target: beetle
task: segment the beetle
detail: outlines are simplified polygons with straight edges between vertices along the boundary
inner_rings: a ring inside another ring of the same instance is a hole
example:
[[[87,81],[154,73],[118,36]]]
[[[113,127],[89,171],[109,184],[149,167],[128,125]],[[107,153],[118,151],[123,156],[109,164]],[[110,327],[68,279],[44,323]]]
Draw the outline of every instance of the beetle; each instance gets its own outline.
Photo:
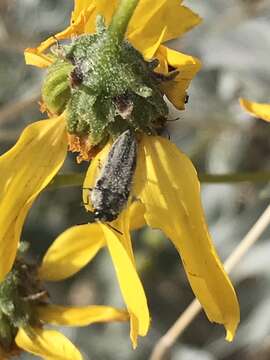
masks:
[[[90,214],[92,222],[96,221],[109,222],[115,220],[123,209],[127,202],[130,194],[133,176],[136,168],[137,156],[137,141],[133,132],[129,129],[121,134],[114,142],[101,168],[99,175],[96,180],[94,187],[90,189],[88,188],[89,192],[88,199],[91,203],[93,207],[93,211]]]

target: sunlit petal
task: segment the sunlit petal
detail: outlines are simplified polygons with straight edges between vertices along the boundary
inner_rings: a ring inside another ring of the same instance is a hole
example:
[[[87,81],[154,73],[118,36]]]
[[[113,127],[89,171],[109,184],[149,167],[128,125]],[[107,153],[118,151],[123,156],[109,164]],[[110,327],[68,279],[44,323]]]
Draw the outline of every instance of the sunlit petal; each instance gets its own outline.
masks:
[[[176,146],[165,139],[158,137],[149,137],[145,136],[141,142],[139,162],[136,175],[136,185],[137,196],[146,205],[146,221],[151,227],[162,229],[167,236],[172,240],[180,255],[191,286],[196,296],[202,305],[210,321],[224,324],[227,331],[227,339],[232,340],[239,321],[239,305],[231,282],[226,274],[213,246],[208,230],[200,200],[200,187],[196,172],[190,160],[178,150]]]
[[[129,212],[130,228],[131,230],[135,230],[141,228],[146,225],[145,218],[144,219],[145,208],[144,204],[143,204],[139,201],[135,201],[130,205]]]
[[[62,165],[66,157],[67,145],[65,122],[63,116],[55,119],[45,120],[34,123],[28,126],[23,132],[17,143],[7,152],[0,157],[0,170],[1,174],[0,183],[0,211],[1,215],[0,220],[0,281],[11,268],[14,261],[23,224],[28,211],[36,197],[48,184],[56,174]],[[48,152],[48,144],[50,144],[50,148]]]
[[[76,22],[79,17],[82,11],[83,13],[86,9],[95,4],[95,0],[74,0],[74,9],[72,13],[71,20],[71,24]]]
[[[173,39],[181,35],[200,23],[201,20],[199,16],[186,7],[182,5],[180,0],[161,0],[157,1],[147,0],[142,0],[139,3],[129,24],[127,36],[131,43],[149,59],[154,57],[156,51],[160,44],[171,39]]]
[[[196,57],[190,56],[184,54],[168,48],[164,46],[160,46],[155,56],[160,60],[160,66],[157,71],[167,75],[169,74],[168,65],[178,71],[179,73],[173,80],[166,82],[162,83],[161,87],[165,94],[172,104],[177,108],[181,110],[185,108],[186,91],[189,86],[191,81],[200,69],[201,65],[200,61]]]
[[[96,19],[97,15],[101,15],[103,16],[105,20],[105,24],[108,26],[111,20],[112,16],[116,9],[118,4],[118,0],[111,0],[109,4],[107,0],[91,0],[87,2],[90,4],[90,2],[93,7],[93,11],[85,23],[84,32],[87,33],[91,33],[95,32],[96,28]],[[76,1],[76,6],[74,14],[73,12],[72,20],[76,19],[76,18],[79,14],[79,9],[85,9],[85,5],[86,1],[84,0],[80,0]]]
[[[158,1],[146,0],[141,0],[136,9],[129,24],[127,33],[127,37],[136,48],[143,53],[146,58],[152,58],[160,44],[171,39],[178,37],[200,23],[201,21],[200,17],[185,6],[181,5],[181,1],[177,0],[162,0]],[[75,7],[72,16],[72,22],[77,21],[80,15],[91,5],[94,9],[85,24],[85,33],[93,33],[95,30],[95,19],[98,14],[104,16],[107,26],[110,22],[113,14],[117,8],[118,0],[111,0],[109,6],[107,0],[76,0]]]
[[[39,277],[44,280],[51,281],[56,281],[64,279],[71,276],[76,273],[95,257],[97,253],[105,244],[103,232],[99,224],[84,224],[86,225],[75,226],[67,230],[57,237],[56,239],[50,247],[44,257],[39,272]]]
[[[41,329],[37,328],[31,329],[31,335],[27,333],[24,329],[20,328],[16,336],[15,340],[17,345],[24,350],[33,354],[41,357],[46,360],[81,360],[83,359],[80,353],[72,343],[63,335],[57,331]]]
[[[24,52],[25,59],[25,63],[28,65],[32,65],[41,68],[46,68],[52,64],[53,62],[53,58],[49,56],[39,52],[39,50],[35,48],[26,48]]]
[[[129,320],[129,314],[125,311],[117,309],[112,307],[106,306],[95,306],[73,307],[67,307],[55,305],[45,305],[37,308],[38,318],[46,323],[57,325],[68,326],[85,326],[90,325],[93,323],[100,323],[107,322],[120,321],[120,322]]]
[[[131,338],[135,348],[138,334],[143,336],[147,332],[149,325],[149,313],[147,303],[142,285],[136,271],[135,262],[130,236],[130,229],[143,226],[146,222],[143,218],[144,207],[138,200],[129,207],[127,206],[117,220],[112,223],[113,227],[123,234],[115,232],[107,226],[101,225],[103,229],[107,245],[111,254],[122,293],[128,309],[130,313],[131,327]],[[92,161],[85,178],[83,189],[83,199],[87,209],[91,212],[92,208],[89,199],[89,193],[95,182],[99,171],[104,161],[108,154],[111,145],[109,142],[98,155]],[[135,215],[130,224],[131,214]]]
[[[240,101],[240,105],[251,115],[255,117],[269,122],[270,120],[270,104],[266,104],[262,103],[251,102],[246,99],[241,98]]]
[[[83,187],[83,195],[82,193],[83,200],[86,210],[91,211],[93,210],[91,204],[89,200],[90,191],[94,186],[97,177],[102,165],[106,158],[109,152],[111,145],[109,142],[93,159],[87,171],[84,182]]]
[[[105,225],[101,225],[103,229],[107,244],[114,266],[119,283],[121,291],[131,317],[131,338],[134,347],[136,347],[138,334],[142,336],[146,335],[149,327],[150,320],[146,297],[141,282],[139,278],[133,261],[125,246],[123,244],[124,240],[120,238],[127,235],[125,234],[121,235],[115,232]]]
[[[119,242],[120,242],[133,265],[133,266],[136,271],[136,265],[131,239],[130,232],[131,228],[130,224],[131,216],[131,210],[130,205],[123,210],[117,220],[113,222],[113,226],[123,234],[115,234],[118,238]],[[132,342],[133,348],[136,348],[138,335],[140,335],[140,328],[144,322],[145,323],[149,325],[149,310],[147,310],[142,318],[138,318],[136,314],[129,310],[130,312],[130,338]],[[114,266],[117,266],[118,262],[117,259],[113,259]],[[120,288],[122,289],[120,280],[120,276],[118,279],[120,284]],[[110,252],[111,256],[113,256],[112,249]],[[126,302],[129,299],[124,297]],[[130,309],[128,302],[127,304],[128,309]],[[127,288],[126,291],[130,291]],[[144,333],[141,335],[145,335]]]

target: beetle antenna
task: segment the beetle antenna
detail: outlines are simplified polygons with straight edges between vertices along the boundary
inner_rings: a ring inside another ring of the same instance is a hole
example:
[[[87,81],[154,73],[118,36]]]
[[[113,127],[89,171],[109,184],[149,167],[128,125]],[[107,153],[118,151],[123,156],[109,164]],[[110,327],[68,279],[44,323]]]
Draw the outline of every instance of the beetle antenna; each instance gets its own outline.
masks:
[[[119,230],[115,228],[111,225],[108,223],[105,224],[113,230],[117,232],[118,234],[123,235],[123,233]]]

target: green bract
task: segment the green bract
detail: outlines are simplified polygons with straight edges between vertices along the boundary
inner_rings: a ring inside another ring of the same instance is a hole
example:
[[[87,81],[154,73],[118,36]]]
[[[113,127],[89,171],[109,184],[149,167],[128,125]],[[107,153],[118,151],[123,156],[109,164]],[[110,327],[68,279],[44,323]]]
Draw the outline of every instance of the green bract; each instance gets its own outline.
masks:
[[[154,134],[164,124],[168,113],[168,109],[159,86],[161,82],[167,79],[154,72],[154,68],[158,65],[158,61],[146,62],[140,53],[126,41],[120,42],[105,28],[102,17],[97,18],[97,33],[89,35],[84,35],[72,40],[71,44],[62,46],[61,51],[54,51],[55,61],[50,67],[43,86],[43,100],[49,112],[56,115],[66,111],[67,128],[69,133],[81,136],[88,135],[91,145],[96,145],[110,137],[114,138],[128,128],[149,134]]]
[[[0,346],[7,350],[9,350],[12,346],[19,327],[23,327],[26,331],[31,332],[30,325],[40,325],[35,317],[34,306],[44,304],[44,302],[47,298],[46,292],[41,287],[40,282],[37,278],[37,267],[26,263],[19,258],[16,259],[12,270],[8,274],[5,279],[0,285]]]

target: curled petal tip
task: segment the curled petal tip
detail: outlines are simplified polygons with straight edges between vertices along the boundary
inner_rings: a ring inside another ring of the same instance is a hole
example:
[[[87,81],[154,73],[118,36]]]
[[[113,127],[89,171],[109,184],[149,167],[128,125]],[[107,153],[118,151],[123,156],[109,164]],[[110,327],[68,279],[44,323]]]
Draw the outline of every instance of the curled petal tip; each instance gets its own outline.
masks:
[[[252,102],[246,99],[242,98],[240,98],[239,101],[241,107],[252,116],[266,121],[269,122],[270,122],[270,104],[268,104]]]

